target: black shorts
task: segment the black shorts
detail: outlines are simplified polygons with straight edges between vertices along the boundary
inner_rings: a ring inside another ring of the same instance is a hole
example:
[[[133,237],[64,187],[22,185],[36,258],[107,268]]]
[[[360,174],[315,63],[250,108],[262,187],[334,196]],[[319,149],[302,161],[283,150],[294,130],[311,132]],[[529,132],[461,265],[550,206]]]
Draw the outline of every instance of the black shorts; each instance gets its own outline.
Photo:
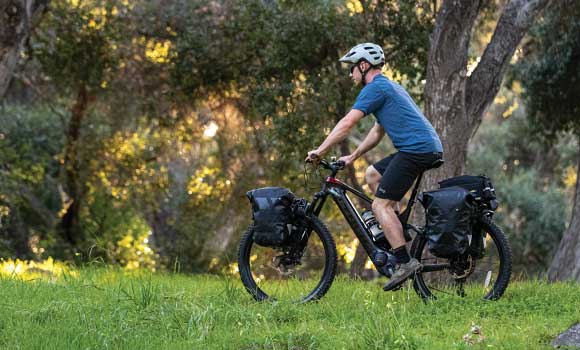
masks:
[[[373,166],[382,176],[381,180],[376,193],[376,197],[389,200],[400,201],[411,187],[420,173],[432,168],[432,164],[437,160],[442,158],[442,153],[437,152],[425,153],[409,153],[400,151],[377,162]]]

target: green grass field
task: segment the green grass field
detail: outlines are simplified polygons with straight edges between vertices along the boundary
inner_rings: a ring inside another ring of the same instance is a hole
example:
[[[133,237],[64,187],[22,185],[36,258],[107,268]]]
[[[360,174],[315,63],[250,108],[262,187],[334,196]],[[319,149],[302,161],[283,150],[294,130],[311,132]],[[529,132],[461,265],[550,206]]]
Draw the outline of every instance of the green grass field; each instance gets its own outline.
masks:
[[[386,293],[380,288],[383,281],[365,282],[339,278],[325,298],[315,304],[255,303],[235,277],[173,275],[169,274],[128,273],[108,268],[80,270],[55,279],[45,277],[29,280],[23,277],[0,277],[0,348],[6,349],[313,349],[551,349],[550,341],[559,333],[580,320],[580,284],[548,284],[541,281],[513,283],[500,301],[494,302],[455,298],[424,304],[410,287],[396,292]],[[472,334],[470,343],[463,339],[474,324],[480,327],[482,336]]]

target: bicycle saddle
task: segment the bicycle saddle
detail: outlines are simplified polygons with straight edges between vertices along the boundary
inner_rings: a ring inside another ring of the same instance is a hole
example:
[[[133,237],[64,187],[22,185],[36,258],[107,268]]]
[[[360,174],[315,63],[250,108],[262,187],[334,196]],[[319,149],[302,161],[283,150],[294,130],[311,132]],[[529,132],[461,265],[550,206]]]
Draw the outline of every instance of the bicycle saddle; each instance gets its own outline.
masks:
[[[444,160],[442,159],[438,159],[436,160],[431,164],[430,168],[433,169],[438,168],[444,164]]]

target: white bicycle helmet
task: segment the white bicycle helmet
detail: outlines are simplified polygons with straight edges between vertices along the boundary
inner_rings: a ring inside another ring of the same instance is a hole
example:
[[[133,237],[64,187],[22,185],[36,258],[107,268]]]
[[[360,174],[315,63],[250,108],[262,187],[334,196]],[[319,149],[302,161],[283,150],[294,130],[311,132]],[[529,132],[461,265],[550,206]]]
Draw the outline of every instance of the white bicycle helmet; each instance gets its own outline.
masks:
[[[355,64],[363,60],[365,60],[373,66],[382,66],[385,62],[385,58],[384,53],[382,49],[379,45],[372,43],[364,43],[355,46],[345,55],[338,61],[342,62]]]

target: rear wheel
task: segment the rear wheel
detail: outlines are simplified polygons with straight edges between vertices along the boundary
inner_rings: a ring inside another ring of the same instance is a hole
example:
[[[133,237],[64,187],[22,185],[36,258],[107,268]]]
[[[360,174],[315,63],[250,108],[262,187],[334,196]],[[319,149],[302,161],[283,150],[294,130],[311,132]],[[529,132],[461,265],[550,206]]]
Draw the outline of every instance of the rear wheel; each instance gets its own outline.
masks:
[[[299,302],[305,302],[319,299],[328,291],[335,277],[337,265],[337,254],[334,241],[326,226],[317,217],[307,218],[307,232],[311,232],[302,254],[291,248],[276,249],[260,246],[254,243],[252,225],[241,239],[238,258],[239,271],[242,282],[249,293],[258,301],[269,300],[275,300]]]
[[[467,253],[452,259],[437,258],[430,254],[427,248],[427,238],[422,235],[417,235],[411,246],[411,255],[421,262],[423,266],[422,270],[416,274],[414,281],[414,287],[417,293],[425,299],[432,299],[452,297],[463,297],[482,298],[486,300],[498,300],[506,290],[511,277],[512,259],[511,248],[503,231],[489,218],[483,217],[478,225],[484,233],[482,238],[484,247],[483,256]]]

